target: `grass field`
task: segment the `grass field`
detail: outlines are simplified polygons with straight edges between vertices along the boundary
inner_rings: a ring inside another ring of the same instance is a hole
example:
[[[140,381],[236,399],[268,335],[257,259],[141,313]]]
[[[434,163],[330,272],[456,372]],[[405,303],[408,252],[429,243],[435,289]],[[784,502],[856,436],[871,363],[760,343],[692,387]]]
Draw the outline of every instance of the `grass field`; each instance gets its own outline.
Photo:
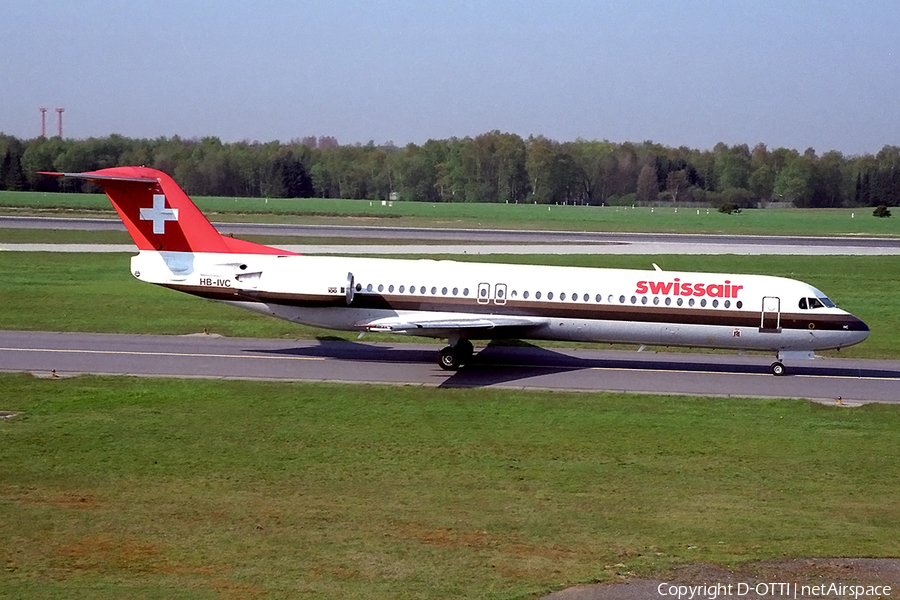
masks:
[[[787,556],[897,556],[900,549],[899,479],[895,457],[900,438],[900,410],[876,404],[853,409],[791,401],[761,401],[423,388],[86,377],[53,381],[2,373],[0,409],[22,413],[0,423],[0,527],[0,596],[26,600],[42,598],[363,598],[367,599],[526,598],[576,582],[606,581],[624,575],[645,575],[685,563],[712,562],[722,565]]]
[[[175,334],[195,333],[204,330],[229,336],[307,338],[339,336],[351,340],[356,334],[303,327],[139,282],[130,275],[128,254],[73,254],[0,252],[0,297],[4,307],[0,314],[0,329]],[[804,280],[824,291],[841,307],[866,321],[873,332],[865,343],[840,351],[837,356],[873,358],[900,358],[900,344],[894,334],[900,325],[900,257],[833,256],[829,257],[727,256],[495,256],[445,257],[477,261],[648,269],[653,261],[667,270],[773,274]],[[406,339],[384,334],[367,336],[367,340],[399,340]]]
[[[394,202],[392,207],[382,206],[379,201],[328,199],[260,199],[196,197],[195,201],[199,208],[213,220],[272,222],[345,224],[355,222],[374,225],[557,230],[793,235],[849,235],[900,236],[900,218],[873,218],[871,208],[847,209],[782,209],[748,210],[736,215],[725,215],[713,210],[690,208],[641,208],[454,203]],[[45,194],[33,192],[0,192],[0,214],[82,214],[88,212],[113,214],[112,207],[103,194]]]

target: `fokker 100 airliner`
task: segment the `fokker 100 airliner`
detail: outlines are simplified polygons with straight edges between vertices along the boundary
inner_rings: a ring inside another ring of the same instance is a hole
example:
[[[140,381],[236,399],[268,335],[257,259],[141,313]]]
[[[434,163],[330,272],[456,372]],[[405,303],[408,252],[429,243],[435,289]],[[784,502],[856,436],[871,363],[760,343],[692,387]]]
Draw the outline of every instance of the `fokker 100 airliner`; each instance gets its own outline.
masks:
[[[438,353],[438,365],[452,371],[472,358],[474,340],[513,338],[772,351],[777,357],[770,370],[777,376],[787,372],[783,360],[813,358],[816,350],[841,348],[862,342],[870,332],[865,322],[834,305],[820,290],[797,280],[770,276],[667,271],[487,264],[448,261],[306,256],[221,235],[168,174],[147,167],[117,167],[82,173],[47,173],[91,181],[104,189],[140,251],[130,262],[136,279],[294,322],[338,330],[387,332],[448,339],[449,344]]]

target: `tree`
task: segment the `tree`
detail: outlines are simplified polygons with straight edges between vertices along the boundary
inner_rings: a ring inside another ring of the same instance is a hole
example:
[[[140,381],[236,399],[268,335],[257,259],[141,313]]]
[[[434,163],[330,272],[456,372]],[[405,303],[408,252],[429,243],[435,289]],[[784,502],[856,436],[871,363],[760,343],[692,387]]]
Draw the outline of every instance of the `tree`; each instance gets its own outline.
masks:
[[[617,146],[607,141],[587,141],[579,138],[574,142],[563,145],[564,151],[571,156],[580,182],[581,196],[589,204],[602,204],[611,193],[618,166],[614,154]]]
[[[748,189],[758,200],[769,200],[773,197],[776,175],[774,171],[768,164],[764,164],[750,174],[748,181]]]
[[[687,181],[687,174],[685,169],[674,171],[670,171],[667,176],[666,183],[666,190],[672,198],[673,202],[677,202],[679,193],[686,187]]]
[[[717,190],[721,191],[731,188],[747,188],[750,171],[750,151],[745,144],[729,148],[720,143],[714,148],[717,185]]]
[[[824,154],[818,161],[814,163],[811,206],[820,208],[825,207],[839,207],[843,205],[845,196],[844,189],[844,179],[843,166],[845,161],[840,152],[831,151]]]
[[[26,189],[26,184],[31,189],[42,191],[58,191],[61,184],[53,179],[36,174],[42,171],[57,171],[57,160],[67,149],[71,142],[64,141],[57,137],[53,138],[38,138],[29,142],[21,154],[20,169],[18,173],[9,175],[7,179],[7,189]],[[63,185],[70,185],[77,190],[81,189],[82,181],[72,181]],[[9,177],[14,177],[16,182],[11,181]],[[16,166],[14,161],[11,166]]]
[[[313,196],[313,189],[312,180],[303,162],[292,151],[286,151],[281,153],[275,160],[275,171],[280,174],[281,180],[281,191],[283,197],[294,198],[305,198]]]
[[[526,167],[527,148],[521,137],[515,134],[500,133],[496,136],[495,143],[497,187],[497,202],[517,202],[525,199],[528,189],[528,177]]]
[[[777,176],[774,185],[774,196],[781,201],[792,202],[797,208],[810,207],[812,194],[812,180],[813,170],[812,165],[806,157],[798,157],[786,165]]]
[[[23,145],[18,139],[6,136],[0,136],[0,156],[2,156],[2,160],[0,160],[0,190],[6,190],[19,191],[25,189],[27,181],[23,171],[22,163]],[[46,179],[54,179],[53,184],[55,184],[55,178],[43,178]],[[54,186],[51,191],[56,191]]]
[[[531,192],[531,199],[536,202],[543,203],[558,202],[565,199],[565,192],[566,184],[563,164],[566,160],[558,143],[541,136],[536,137],[529,137],[526,161],[526,166]]]
[[[59,181],[37,175],[37,171],[82,171],[127,164],[148,165],[173,175],[189,193],[234,196],[319,196],[383,199],[398,190],[404,198],[427,201],[570,202],[651,202],[659,198],[660,188],[674,201],[692,200],[719,203],[730,197],[744,206],[771,199],[790,201],[801,207],[825,207],[850,205],[900,205],[900,146],[885,146],[876,154],[848,157],[829,151],[820,156],[810,147],[802,153],[786,148],[717,144],[713,150],[666,147],[648,140],[640,143],[578,140],[562,143],[537,135],[527,138],[495,130],[470,138],[452,138],[399,148],[390,143],[340,145],[332,136],[310,137],[290,141],[222,143],[218,138],[188,139],[179,138],[133,139],[117,135],[83,140],[43,138],[24,141],[0,133],[0,188],[51,191],[97,191],[94,185],[78,180]]]
[[[637,200],[642,204],[648,204],[652,201],[656,200],[659,193],[659,188],[656,170],[655,166],[647,164],[642,167],[637,182]]]

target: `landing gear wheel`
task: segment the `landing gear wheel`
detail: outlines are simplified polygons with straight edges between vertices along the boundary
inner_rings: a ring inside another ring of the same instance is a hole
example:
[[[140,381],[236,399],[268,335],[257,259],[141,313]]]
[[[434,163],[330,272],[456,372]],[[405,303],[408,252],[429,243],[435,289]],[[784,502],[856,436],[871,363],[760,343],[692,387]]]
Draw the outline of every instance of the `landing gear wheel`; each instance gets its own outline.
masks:
[[[469,340],[465,339],[460,339],[454,347],[459,355],[462,362],[467,362],[469,358],[473,357],[474,349],[473,344]]]
[[[448,346],[440,350],[438,363],[441,368],[448,371],[454,371],[458,369],[461,363],[461,358],[457,349],[453,347]]]
[[[784,364],[776,360],[770,367],[771,373],[776,376],[782,376],[786,374],[786,369]]]

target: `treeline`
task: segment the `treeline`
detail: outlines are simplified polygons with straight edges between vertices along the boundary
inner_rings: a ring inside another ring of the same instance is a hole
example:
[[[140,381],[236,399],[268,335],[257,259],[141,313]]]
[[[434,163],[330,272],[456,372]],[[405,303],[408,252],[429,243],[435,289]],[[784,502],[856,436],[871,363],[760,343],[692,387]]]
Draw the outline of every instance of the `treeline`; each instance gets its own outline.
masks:
[[[40,176],[37,171],[80,172],[121,165],[147,165],[171,174],[190,195],[266,197],[325,197],[381,200],[390,198],[436,202],[474,202],[616,204],[685,203],[733,204],[746,207],[773,201],[791,203],[796,207],[893,206],[900,204],[900,146],[886,146],[875,155],[847,156],[832,150],[819,156],[814,150],[768,149],[763,143],[755,146],[718,144],[711,150],[666,147],[659,144],[577,140],[562,143],[539,136],[527,137],[493,131],[471,138],[453,138],[397,147],[392,144],[340,145],[333,137],[309,137],[290,141],[222,143],[218,138],[188,139],[179,138],[131,139],[117,135],[83,140],[52,138],[20,139],[0,134],[0,190],[97,191],[89,184]]]

